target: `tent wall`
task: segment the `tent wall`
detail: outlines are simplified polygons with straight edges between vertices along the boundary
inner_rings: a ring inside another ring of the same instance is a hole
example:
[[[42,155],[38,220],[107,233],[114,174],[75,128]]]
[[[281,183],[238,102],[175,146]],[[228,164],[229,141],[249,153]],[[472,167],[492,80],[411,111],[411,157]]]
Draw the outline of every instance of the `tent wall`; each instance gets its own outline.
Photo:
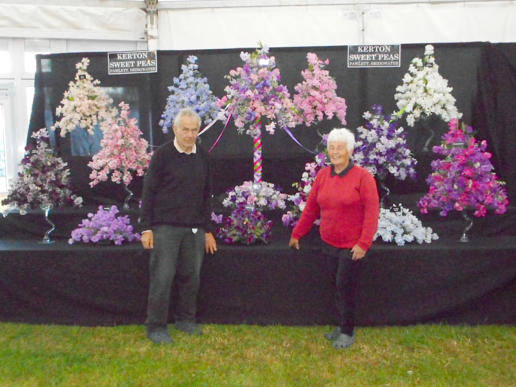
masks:
[[[56,38],[98,40],[145,40],[145,24],[146,16],[144,10],[134,7],[130,7],[74,6],[27,4],[0,4],[0,37]]]
[[[197,49],[246,47],[255,46],[259,40],[272,47],[319,46],[347,45],[354,44],[466,42],[476,41],[516,42],[516,1],[492,1],[458,2],[371,4],[366,3],[333,5],[252,6],[207,8],[190,8],[185,4],[182,8],[163,5],[159,12],[159,49]],[[196,1],[200,5],[209,3]]]

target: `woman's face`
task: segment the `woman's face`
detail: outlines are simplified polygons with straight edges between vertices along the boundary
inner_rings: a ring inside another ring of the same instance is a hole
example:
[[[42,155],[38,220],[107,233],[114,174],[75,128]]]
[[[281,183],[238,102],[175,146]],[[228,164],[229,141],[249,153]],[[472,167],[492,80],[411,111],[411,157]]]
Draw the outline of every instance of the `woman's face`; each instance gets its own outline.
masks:
[[[348,163],[350,158],[350,154],[347,148],[347,143],[344,141],[333,141],[328,144],[328,152],[331,164],[332,164],[336,167],[345,167]]]

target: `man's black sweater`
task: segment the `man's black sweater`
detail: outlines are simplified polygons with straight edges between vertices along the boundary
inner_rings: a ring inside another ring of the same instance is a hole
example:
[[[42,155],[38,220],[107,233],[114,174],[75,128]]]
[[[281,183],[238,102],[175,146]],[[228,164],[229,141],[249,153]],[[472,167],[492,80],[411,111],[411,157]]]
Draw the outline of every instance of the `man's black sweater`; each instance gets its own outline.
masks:
[[[211,216],[211,177],[208,153],[197,145],[195,153],[190,154],[180,153],[175,147],[172,140],[159,147],[154,153],[144,179],[142,200],[141,223],[143,230],[150,229],[153,225],[164,224],[189,227],[201,227],[210,232],[213,232],[210,220]]]

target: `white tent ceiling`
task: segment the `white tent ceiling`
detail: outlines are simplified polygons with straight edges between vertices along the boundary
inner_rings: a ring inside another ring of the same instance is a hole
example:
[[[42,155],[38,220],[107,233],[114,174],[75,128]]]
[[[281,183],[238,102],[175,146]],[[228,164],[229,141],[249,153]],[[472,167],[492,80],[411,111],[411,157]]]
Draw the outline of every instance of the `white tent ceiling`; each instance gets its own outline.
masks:
[[[144,0],[4,0],[0,0],[0,37],[98,40],[151,42],[151,48],[168,49],[194,49],[244,47],[255,46],[259,40],[271,46],[302,46],[377,43],[456,42],[479,41],[516,42],[516,0],[483,1],[479,0],[462,1],[454,0],[298,0],[158,0],[158,25],[148,29]]]

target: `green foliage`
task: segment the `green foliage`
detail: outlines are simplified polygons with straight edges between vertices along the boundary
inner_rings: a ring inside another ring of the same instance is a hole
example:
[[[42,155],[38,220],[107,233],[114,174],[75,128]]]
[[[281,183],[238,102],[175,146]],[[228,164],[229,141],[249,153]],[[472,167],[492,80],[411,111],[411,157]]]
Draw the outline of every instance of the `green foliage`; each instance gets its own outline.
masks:
[[[0,386],[248,386],[368,386],[381,385],[406,386],[510,386],[516,378],[516,326],[479,326],[473,327],[436,325],[378,328],[358,328],[355,344],[349,349],[339,351],[332,348],[322,335],[331,328],[323,327],[249,326],[245,325],[205,325],[203,337],[193,337],[169,328],[175,342],[173,346],[159,346],[147,341],[143,326],[95,327],[45,326],[3,323],[0,327]]]

